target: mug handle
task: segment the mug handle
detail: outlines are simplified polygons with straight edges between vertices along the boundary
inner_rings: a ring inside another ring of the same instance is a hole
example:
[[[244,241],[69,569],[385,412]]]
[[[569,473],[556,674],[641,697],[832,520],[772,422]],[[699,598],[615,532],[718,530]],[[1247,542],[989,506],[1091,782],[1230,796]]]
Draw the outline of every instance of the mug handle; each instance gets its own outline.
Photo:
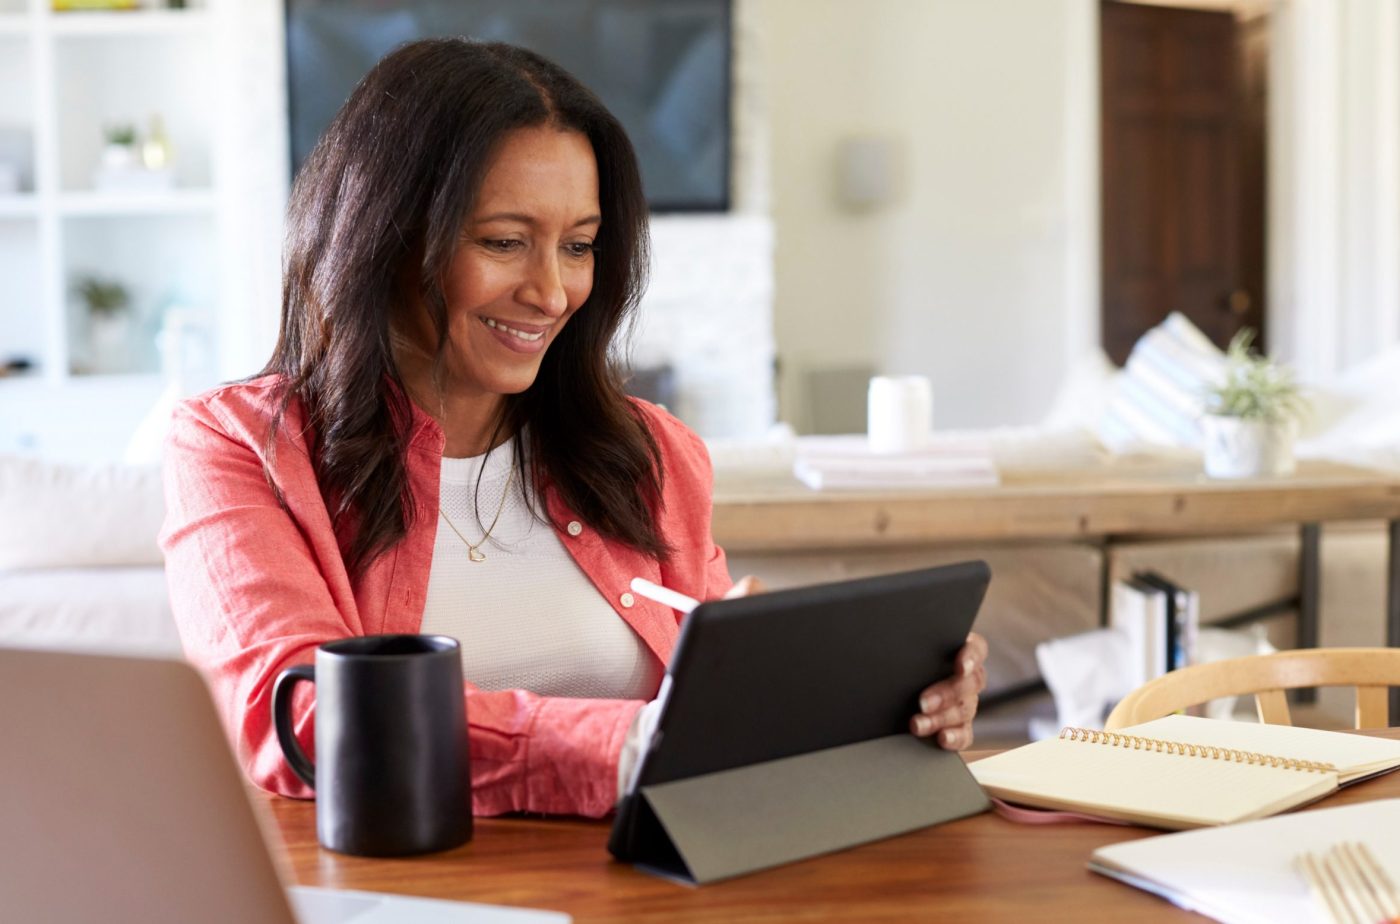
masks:
[[[315,665],[307,664],[290,667],[281,672],[274,684],[272,710],[278,740],[288,764],[300,779],[314,789],[315,783],[314,765],[306,755],[295,735],[291,716],[292,692],[298,681],[315,682]]]

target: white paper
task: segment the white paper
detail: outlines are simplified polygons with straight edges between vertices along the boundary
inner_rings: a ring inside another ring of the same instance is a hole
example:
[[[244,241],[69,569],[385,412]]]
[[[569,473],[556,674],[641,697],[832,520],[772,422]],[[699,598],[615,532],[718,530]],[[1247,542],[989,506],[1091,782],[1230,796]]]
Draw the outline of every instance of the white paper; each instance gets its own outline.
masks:
[[[1089,865],[1092,870],[1120,879],[1160,895],[1180,906],[1228,924],[1329,924],[1329,918],[1295,867],[1295,857],[1304,852],[1321,853],[1341,841],[1364,841],[1393,881],[1400,882],[1400,798],[1303,812],[1236,825],[1171,834],[1104,847],[1094,852]]]
[[[1053,731],[1056,735],[1062,727],[1102,728],[1105,709],[1126,695],[1138,681],[1138,656],[1130,638],[1122,627],[1093,630],[1068,637],[1049,640],[1036,645],[1035,655],[1041,674],[1054,699],[1058,722]]]

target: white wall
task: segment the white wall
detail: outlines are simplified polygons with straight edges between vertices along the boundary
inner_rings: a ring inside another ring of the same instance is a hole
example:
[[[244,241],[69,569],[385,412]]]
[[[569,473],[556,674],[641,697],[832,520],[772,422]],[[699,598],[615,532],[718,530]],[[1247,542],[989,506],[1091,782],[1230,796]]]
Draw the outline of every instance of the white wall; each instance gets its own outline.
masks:
[[[225,252],[236,255],[232,267],[225,265],[226,304],[235,307],[218,319],[219,381],[249,376],[264,366],[275,343],[280,312],[281,260],[285,205],[290,184],[287,93],[285,79],[284,12],[281,0],[229,0],[219,5],[218,44],[220,131],[218,138],[221,171],[220,230]]]
[[[671,410],[704,437],[760,437],[775,420],[777,400],[774,376],[773,273],[773,233],[770,213],[769,96],[762,62],[772,37],[762,31],[759,0],[739,0],[734,5],[731,120],[731,211],[726,214],[653,216],[651,282],[641,304],[631,359],[639,366],[669,364],[675,369],[679,402]]]
[[[1270,107],[1269,272],[1271,345],[1307,378],[1320,378],[1374,355],[1400,341],[1400,5],[1393,0],[1274,0]]]
[[[807,415],[797,383],[804,367],[868,363],[884,373],[927,373],[935,383],[937,427],[962,427],[1033,421],[1045,411],[1070,361],[1097,341],[1097,5],[1088,0],[874,0],[757,0],[771,108],[773,215],[776,234],[775,329],[783,373],[780,394],[785,417],[801,425]],[[843,209],[835,195],[835,151],[843,137],[867,134],[890,139],[899,155],[895,200],[864,215]]]

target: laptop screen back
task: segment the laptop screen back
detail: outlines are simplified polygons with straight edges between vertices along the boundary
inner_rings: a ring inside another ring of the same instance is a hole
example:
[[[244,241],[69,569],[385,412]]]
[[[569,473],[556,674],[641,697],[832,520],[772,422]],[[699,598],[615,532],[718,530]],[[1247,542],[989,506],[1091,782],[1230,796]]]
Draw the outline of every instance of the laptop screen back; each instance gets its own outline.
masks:
[[[293,917],[208,692],[195,670],[183,662],[47,651],[0,649],[0,891],[5,919],[19,921],[86,921],[110,923],[168,921],[291,924]]]

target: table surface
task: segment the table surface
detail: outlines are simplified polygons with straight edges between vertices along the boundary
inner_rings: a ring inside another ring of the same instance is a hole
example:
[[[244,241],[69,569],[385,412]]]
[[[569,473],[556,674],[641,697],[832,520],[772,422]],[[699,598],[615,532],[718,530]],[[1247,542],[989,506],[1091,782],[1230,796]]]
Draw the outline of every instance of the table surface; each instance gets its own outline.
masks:
[[[1213,480],[1178,460],[1152,460],[1130,457],[1095,467],[1058,470],[1007,469],[999,486],[887,491],[812,491],[784,473],[718,476],[714,496],[713,535],[729,552],[971,541],[1046,540],[1099,540],[1128,536],[1232,533],[1309,522],[1400,518],[1400,475],[1324,462],[1303,461],[1294,476],[1240,481]]]
[[[1089,872],[1084,864],[1095,848],[1158,833],[1147,829],[1084,823],[1038,826],[1019,825],[989,813],[696,889],[660,880],[612,860],[604,848],[609,828],[606,822],[524,818],[478,819],[474,840],[456,850],[419,858],[384,860],[344,856],[321,849],[315,839],[314,804],[260,795],[272,817],[293,876],[301,884],[380,891],[566,911],[577,921],[729,922],[968,920],[972,921],[1181,922],[1202,920],[1151,895]],[[1325,807],[1400,796],[1400,774],[1391,774],[1346,788],[1314,806]],[[1400,728],[1369,733],[1400,740]]]

